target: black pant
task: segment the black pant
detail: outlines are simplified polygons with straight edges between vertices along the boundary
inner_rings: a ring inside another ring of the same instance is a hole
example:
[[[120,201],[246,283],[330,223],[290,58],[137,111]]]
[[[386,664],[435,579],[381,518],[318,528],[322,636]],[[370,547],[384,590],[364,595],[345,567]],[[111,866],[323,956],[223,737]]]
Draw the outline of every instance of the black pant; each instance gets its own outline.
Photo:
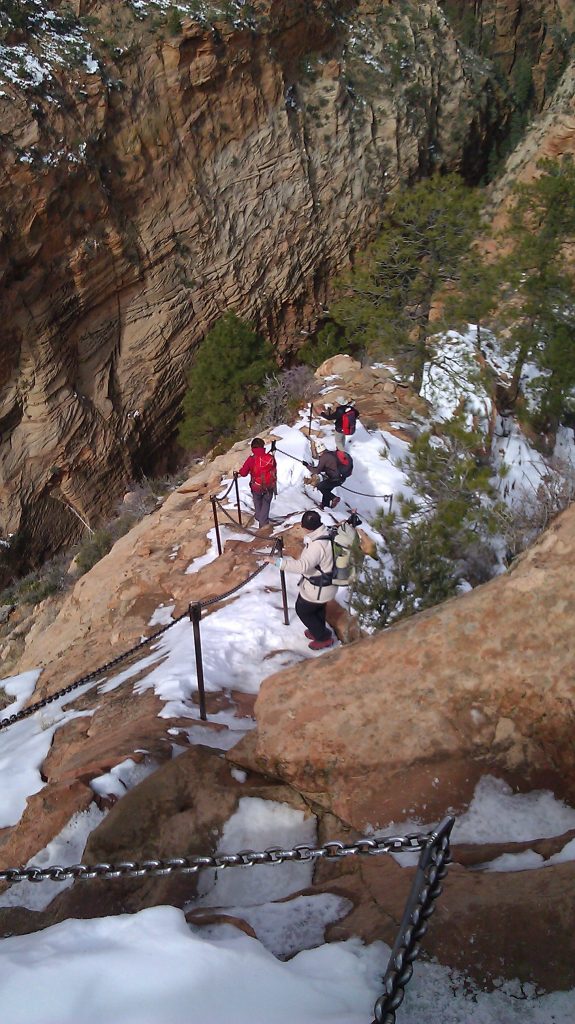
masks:
[[[296,613],[302,622],[313,635],[315,640],[322,641],[328,639],[332,636],[331,632],[326,626],[326,603],[314,603],[307,601],[298,595],[295,606]]]
[[[341,481],[338,477],[334,478],[330,478],[326,476],[317,483],[317,489],[322,493],[322,508],[329,507],[334,496],[333,493],[334,488],[340,486]]]

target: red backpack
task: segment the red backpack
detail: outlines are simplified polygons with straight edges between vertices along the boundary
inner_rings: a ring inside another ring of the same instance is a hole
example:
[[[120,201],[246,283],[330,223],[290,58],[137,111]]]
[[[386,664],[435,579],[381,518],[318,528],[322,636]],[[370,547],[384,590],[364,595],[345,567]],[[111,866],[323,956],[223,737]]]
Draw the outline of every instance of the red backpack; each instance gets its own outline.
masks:
[[[340,478],[343,480],[347,479],[351,474],[353,470],[353,461],[351,456],[346,452],[337,450],[336,454]]]
[[[261,448],[253,452],[254,464],[251,472],[251,490],[257,493],[262,493],[266,491],[275,491],[277,480],[277,471],[276,462],[274,456]]]
[[[342,433],[347,436],[351,435],[355,432],[357,415],[356,410],[352,407],[347,407],[342,416]]]

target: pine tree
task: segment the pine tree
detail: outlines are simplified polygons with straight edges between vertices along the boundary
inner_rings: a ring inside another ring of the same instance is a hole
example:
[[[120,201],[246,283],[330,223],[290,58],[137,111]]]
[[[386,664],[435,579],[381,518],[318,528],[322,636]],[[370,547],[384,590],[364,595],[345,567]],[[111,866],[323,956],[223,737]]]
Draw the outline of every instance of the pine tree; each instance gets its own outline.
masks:
[[[493,497],[492,473],[483,449],[484,440],[478,432],[467,429],[462,417],[456,417],[440,428],[423,433],[414,443],[404,465],[409,484],[419,495],[418,499],[401,501],[401,518],[394,513],[380,514],[373,524],[383,537],[378,552],[378,564],[366,569],[355,587],[353,603],[362,621],[374,628],[381,628],[440,602],[456,593],[461,581],[475,585],[490,578],[496,558],[490,542],[490,535],[506,520],[506,512],[496,503],[485,499]]]
[[[255,413],[266,376],[275,370],[271,344],[258,336],[249,325],[230,312],[220,319],[207,335],[201,345],[188,377],[189,385],[182,403],[182,419],[179,430],[179,439],[183,446],[199,453],[204,452],[221,439],[232,435],[243,416]]]
[[[356,268],[337,283],[335,301],[330,304],[333,318],[359,346],[367,349],[371,355],[392,355],[397,359],[400,371],[412,376],[415,388],[419,391],[422,385],[424,366],[429,357],[428,339],[440,329],[438,323],[431,320],[432,302],[437,292],[457,279],[460,260],[467,251],[478,229],[480,199],[478,193],[467,187],[457,174],[442,176],[437,175],[401,192],[394,201],[377,240],[357,262]]]
[[[536,428],[553,432],[572,404],[572,391],[575,386],[575,313],[573,309],[573,276],[570,270],[566,246],[575,236],[575,167],[571,159],[567,158],[560,162],[546,160],[538,164],[541,174],[535,181],[515,186],[515,200],[508,223],[497,238],[503,255],[481,266],[477,261],[461,274],[466,286],[461,291],[458,307],[458,315],[470,317],[491,315],[494,327],[507,336],[507,347],[513,359],[512,381],[507,393],[511,405],[519,398],[521,379],[526,363],[532,362],[541,372],[531,383],[532,398],[538,408],[534,416]]]

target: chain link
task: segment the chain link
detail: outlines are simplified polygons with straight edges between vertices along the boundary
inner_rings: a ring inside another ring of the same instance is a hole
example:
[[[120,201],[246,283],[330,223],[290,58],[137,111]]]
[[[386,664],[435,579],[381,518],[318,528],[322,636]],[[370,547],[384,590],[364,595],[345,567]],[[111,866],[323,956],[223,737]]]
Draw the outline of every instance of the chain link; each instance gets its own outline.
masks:
[[[0,882],[16,883],[23,881],[37,882],[100,878],[109,879],[124,877],[160,876],[183,873],[194,874],[206,868],[221,869],[320,860],[339,860],[352,855],[371,856],[390,853],[411,852],[425,850],[428,840],[428,834],[412,834],[405,836],[373,838],[363,837],[351,843],[333,840],[319,846],[301,844],[289,849],[273,846],[262,851],[244,850],[238,852],[139,861],[127,860],[116,864],[100,863],[92,865],[77,864],[69,866],[53,865],[41,868],[33,865],[23,868],[8,868],[0,871]]]
[[[154,633],[140,641],[130,649],[59,690],[37,702],[8,717],[0,719],[0,731],[4,730],[76,690],[80,687],[89,683],[93,683],[119,665],[136,655],[143,649],[158,639],[190,614],[186,611],[162,627]],[[198,602],[203,609],[225,600],[232,596],[255,578],[268,566],[264,563],[236,586],[223,594]],[[273,544],[270,554],[274,554],[278,543],[277,539]]]
[[[6,718],[0,719],[0,731],[29,716],[53,702],[74,691],[83,685],[94,682],[101,676],[133,656],[145,647],[152,643],[167,631],[187,616],[187,611],[158,630],[153,634],[145,638],[129,649],[108,662],[76,680],[70,684],[37,702]]]
[[[450,834],[455,820],[450,817],[445,819],[435,831],[388,837],[361,837],[351,844],[332,839],[320,846],[300,844],[290,849],[269,847],[262,851],[242,850],[237,852],[139,861],[127,860],[114,864],[103,862],[92,865],[77,864],[69,866],[53,865],[45,867],[8,868],[0,871],[0,881],[9,883],[78,880],[159,877],[178,874],[195,874],[207,868],[221,870],[236,867],[249,867],[324,859],[328,861],[340,860],[349,856],[374,856],[391,853],[420,852],[417,870],[383,981],[384,992],[375,1003],[373,1024],[396,1024],[396,1011],[403,1001],[405,989],[413,974],[413,963],[419,952],[419,944],[428,927],[428,921],[434,910],[434,902],[442,891],[441,883],[446,875],[450,857]]]
[[[450,836],[454,821],[454,817],[446,817],[436,830],[429,833],[425,844],[421,851],[418,867],[406,904],[398,935],[394,944],[384,978],[384,993],[377,1001],[374,1008],[375,1021],[371,1024],[396,1024],[396,1011],[403,1001],[406,987],[413,974],[413,962],[419,953],[420,941],[427,931],[428,921],[435,908],[434,902],[442,891],[441,881],[445,878],[450,860]]]

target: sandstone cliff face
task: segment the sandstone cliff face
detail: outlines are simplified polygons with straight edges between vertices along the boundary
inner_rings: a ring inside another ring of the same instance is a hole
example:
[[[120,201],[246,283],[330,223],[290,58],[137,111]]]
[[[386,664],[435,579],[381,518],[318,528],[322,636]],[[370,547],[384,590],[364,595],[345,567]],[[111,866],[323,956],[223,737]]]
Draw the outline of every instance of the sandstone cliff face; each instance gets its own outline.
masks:
[[[493,208],[500,206],[504,209],[507,204],[514,184],[520,182],[528,182],[538,175],[537,163],[543,159],[558,159],[575,156],[575,64],[573,61],[566,69],[553,96],[546,105],[540,116],[523,141],[507,160],[505,172],[492,189]],[[495,218],[495,227],[499,222],[499,218]]]
[[[454,24],[458,25],[464,39],[497,64],[506,76],[515,81],[520,64],[532,68],[532,83],[536,106],[540,109],[553,91],[555,83],[565,65],[570,47],[570,35],[575,27],[575,11],[569,0],[530,0],[529,4],[520,0],[476,0],[472,4],[464,0],[442,0],[442,6]]]
[[[0,278],[2,285],[0,364],[0,536],[15,534],[26,557],[49,553],[80,530],[79,516],[93,525],[121,493],[124,482],[155,462],[173,433],[190,357],[208,328],[230,307],[259,325],[281,349],[289,349],[319,316],[328,278],[374,230],[387,192],[430,167],[458,168],[469,137],[479,171],[487,125],[497,117],[495,93],[486,71],[466,66],[435,0],[405,6],[403,14],[390,4],[293,0],[265,5],[258,24],[219,22],[212,27],[183,18],[181,31],[171,37],[125,3],[76,3],[76,12],[100,20],[77,37],[75,65],[53,59],[35,35],[31,37],[40,65],[26,65],[21,32],[0,49]]]

